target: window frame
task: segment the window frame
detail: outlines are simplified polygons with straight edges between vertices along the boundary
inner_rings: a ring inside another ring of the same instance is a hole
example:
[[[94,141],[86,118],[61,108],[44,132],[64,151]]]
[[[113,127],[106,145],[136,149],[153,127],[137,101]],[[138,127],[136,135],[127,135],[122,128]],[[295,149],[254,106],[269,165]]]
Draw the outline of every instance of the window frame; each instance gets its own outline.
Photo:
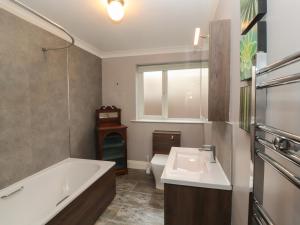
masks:
[[[200,122],[207,121],[207,119],[201,115],[201,110],[202,104],[200,104],[200,118],[178,118],[168,117],[168,70],[178,70],[204,68],[208,68],[208,61],[196,61],[198,62],[175,63],[166,64],[148,65],[137,65],[136,86],[136,120],[139,121],[147,120],[152,121],[150,120],[157,121],[179,121]],[[143,72],[152,72],[154,71],[162,71],[162,115],[144,115],[144,79]],[[200,90],[201,88],[202,79],[200,79]]]

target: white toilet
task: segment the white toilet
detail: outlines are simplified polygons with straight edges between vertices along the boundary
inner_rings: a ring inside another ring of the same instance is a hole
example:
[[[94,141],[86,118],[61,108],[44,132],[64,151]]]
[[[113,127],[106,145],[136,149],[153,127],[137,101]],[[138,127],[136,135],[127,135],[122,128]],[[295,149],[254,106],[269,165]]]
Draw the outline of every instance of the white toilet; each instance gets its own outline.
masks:
[[[164,188],[164,186],[162,182],[161,181],[161,177],[165,166],[168,158],[168,155],[164,154],[155,154],[152,159],[151,162],[151,168],[154,175],[156,186],[157,189],[163,190]]]

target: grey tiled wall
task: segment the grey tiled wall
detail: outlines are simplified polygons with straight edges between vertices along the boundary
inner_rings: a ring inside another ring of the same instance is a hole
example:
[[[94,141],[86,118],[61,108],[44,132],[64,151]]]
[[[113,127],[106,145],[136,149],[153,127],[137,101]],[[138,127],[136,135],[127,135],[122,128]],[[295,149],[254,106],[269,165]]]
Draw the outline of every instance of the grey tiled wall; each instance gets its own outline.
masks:
[[[70,87],[70,98],[71,120],[71,157],[88,158],[95,158],[95,109],[100,106],[101,100],[101,75],[101,59],[94,56],[84,51],[77,47],[72,47],[69,51],[69,61]]]
[[[0,8],[0,143],[0,189],[23,178],[49,166],[70,156],[70,150],[72,157],[93,158],[95,150],[94,129],[94,111],[101,103],[101,59],[73,46],[70,50],[50,51],[46,54],[41,51],[42,47],[64,46],[66,42],[59,38],[7,12]],[[67,65],[67,54],[69,54],[70,97],[71,119],[70,124],[68,118]],[[71,141],[69,141],[69,124],[71,129]]]

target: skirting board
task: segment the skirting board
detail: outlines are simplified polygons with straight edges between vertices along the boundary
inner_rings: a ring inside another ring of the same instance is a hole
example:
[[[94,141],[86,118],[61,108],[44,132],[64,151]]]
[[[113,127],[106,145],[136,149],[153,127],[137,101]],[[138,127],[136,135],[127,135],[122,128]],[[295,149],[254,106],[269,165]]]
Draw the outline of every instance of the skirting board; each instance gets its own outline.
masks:
[[[133,169],[137,169],[146,170],[149,166],[150,168],[150,163],[146,161],[139,161],[133,160],[129,160],[127,161],[128,167],[129,168]]]

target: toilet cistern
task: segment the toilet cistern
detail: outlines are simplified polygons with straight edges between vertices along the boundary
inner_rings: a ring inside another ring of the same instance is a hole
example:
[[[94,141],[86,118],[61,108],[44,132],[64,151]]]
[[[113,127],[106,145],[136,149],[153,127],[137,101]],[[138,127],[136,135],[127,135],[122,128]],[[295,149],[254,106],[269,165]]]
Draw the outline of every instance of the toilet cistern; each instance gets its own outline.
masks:
[[[203,145],[199,148],[197,149],[200,151],[211,151],[212,153],[212,157],[210,159],[210,163],[216,163],[216,146],[214,145]]]

